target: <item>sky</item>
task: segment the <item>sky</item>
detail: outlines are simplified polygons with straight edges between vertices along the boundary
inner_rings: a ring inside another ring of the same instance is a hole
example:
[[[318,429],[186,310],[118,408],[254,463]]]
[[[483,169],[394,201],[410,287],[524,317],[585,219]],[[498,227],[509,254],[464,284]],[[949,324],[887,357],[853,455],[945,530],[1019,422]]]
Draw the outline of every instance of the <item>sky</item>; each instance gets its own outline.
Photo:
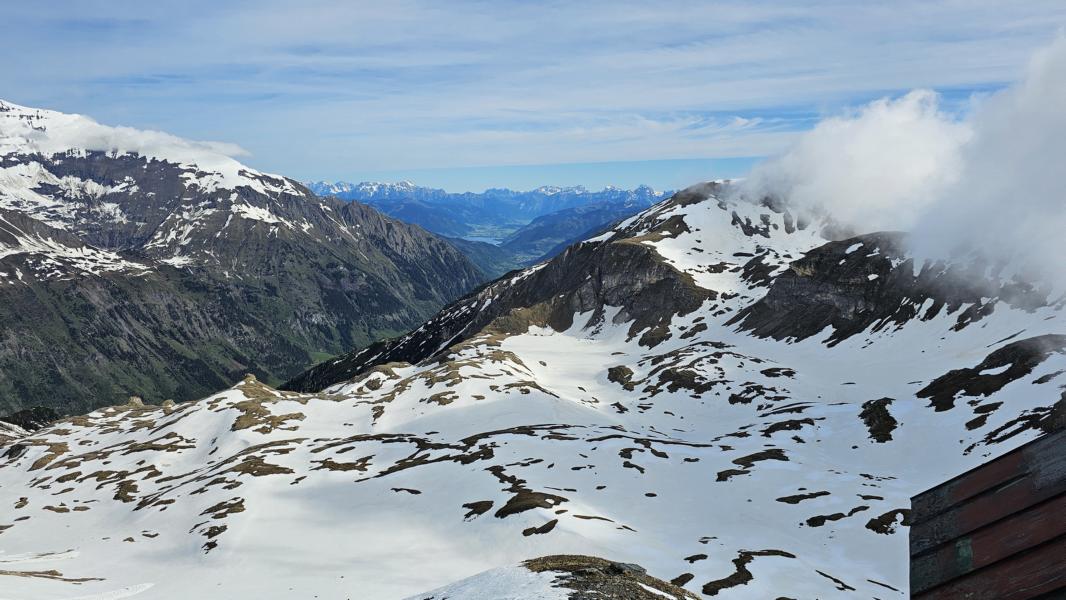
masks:
[[[0,98],[19,104],[89,115],[102,123],[160,130],[191,139],[235,143],[245,150],[241,160],[255,168],[304,180],[406,180],[451,191],[478,191],[490,187],[532,188],[543,184],[677,188],[705,179],[742,177],[756,160],[781,153],[823,119],[883,97],[901,98],[915,89],[936,90],[939,110],[964,117],[976,100],[1014,84],[1034,51],[1050,42],[1066,23],[1066,1],[1046,0],[1019,2],[972,0],[688,2],[467,2],[181,1],[59,1],[7,3],[0,24],[4,69],[0,70]]]

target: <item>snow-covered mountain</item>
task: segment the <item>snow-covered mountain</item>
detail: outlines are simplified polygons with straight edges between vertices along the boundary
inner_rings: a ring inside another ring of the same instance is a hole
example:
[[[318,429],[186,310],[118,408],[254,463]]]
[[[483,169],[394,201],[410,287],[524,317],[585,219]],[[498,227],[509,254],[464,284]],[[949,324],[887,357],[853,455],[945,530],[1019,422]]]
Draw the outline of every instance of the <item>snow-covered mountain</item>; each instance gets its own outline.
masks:
[[[483,279],[478,270],[448,243],[422,230],[385,217],[365,205],[317,197],[297,181],[252,170],[230,156],[238,149],[221,144],[187,141],[164,133],[101,125],[87,117],[24,107],[0,101],[0,348],[0,414],[38,404],[76,413],[138,395],[157,401],[168,398],[191,399],[228,386],[249,371],[276,382],[285,379],[322,356],[408,330]]]
[[[616,197],[625,195],[640,196],[662,196],[664,192],[659,192],[644,184],[630,191],[614,186],[607,186],[599,191],[590,190],[583,186],[566,186],[544,185],[528,191],[520,191],[507,188],[491,188],[483,192],[449,193],[442,189],[419,186],[408,180],[397,182],[373,182],[367,181],[356,183],[341,181],[318,181],[306,183],[309,189],[319,195],[332,195],[347,199],[365,201],[380,200],[390,198],[449,200],[471,200],[480,196],[496,199],[505,198],[535,198],[555,196],[569,197],[574,196],[590,196],[593,201],[601,200],[605,197]],[[530,207],[534,211],[543,209]]]
[[[571,247],[550,261],[505,277],[452,304],[412,333],[325,363],[276,391],[253,378],[195,403],[113,406],[24,435],[14,431],[0,452],[1,581],[6,594],[21,598],[498,598],[585,598],[597,590],[624,590],[634,598],[904,598],[907,590],[907,520],[910,496],[1037,436],[1066,414],[1066,334],[1062,292],[993,277],[969,264],[919,264],[907,255],[900,233],[873,233],[834,241],[782,208],[727,201],[716,184],[682,192],[595,238]]]
[[[307,183],[307,187],[316,194],[326,196],[337,196],[345,199],[360,200],[395,198],[410,198],[443,197],[448,194],[444,190],[417,186],[413,182],[405,180],[398,182],[389,183],[383,182],[369,182],[353,183],[341,181],[335,182],[320,181]]]

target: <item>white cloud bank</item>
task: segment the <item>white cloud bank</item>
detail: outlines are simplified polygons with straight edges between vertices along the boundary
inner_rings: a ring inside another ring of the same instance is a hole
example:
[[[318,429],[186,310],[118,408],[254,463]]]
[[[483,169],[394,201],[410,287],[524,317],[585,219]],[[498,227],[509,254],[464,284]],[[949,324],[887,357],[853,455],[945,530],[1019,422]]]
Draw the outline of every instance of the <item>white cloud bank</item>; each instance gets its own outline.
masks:
[[[972,136],[971,126],[954,121],[938,109],[938,95],[928,90],[917,90],[897,100],[880,99],[848,115],[826,119],[800,138],[785,154],[758,165],[745,182],[744,191],[752,196],[772,195],[786,199],[793,206],[810,213],[831,215],[834,219],[862,230],[908,228],[923,210],[958,177],[962,166],[961,148]]]
[[[912,227],[916,251],[942,256],[959,246],[974,246],[993,256],[1014,258],[1020,265],[1042,271],[1060,281],[1066,280],[1066,38],[1060,35],[1053,44],[1037,53],[1018,84],[986,100],[971,120],[972,140],[961,148],[962,167],[955,183],[941,193]]]
[[[859,232],[882,230],[910,230],[913,248],[920,257],[946,257],[960,250],[976,250],[995,258],[1009,258],[1021,269],[1040,271],[1039,276],[1066,281],[1066,37],[1060,34],[1053,43],[1035,54],[1019,83],[980,101],[970,115],[962,119],[940,111],[936,93],[918,89],[899,99],[880,99],[850,114],[824,120],[783,154],[757,166],[740,188],[750,198],[772,195],[786,200],[794,210],[811,216],[826,215]]]

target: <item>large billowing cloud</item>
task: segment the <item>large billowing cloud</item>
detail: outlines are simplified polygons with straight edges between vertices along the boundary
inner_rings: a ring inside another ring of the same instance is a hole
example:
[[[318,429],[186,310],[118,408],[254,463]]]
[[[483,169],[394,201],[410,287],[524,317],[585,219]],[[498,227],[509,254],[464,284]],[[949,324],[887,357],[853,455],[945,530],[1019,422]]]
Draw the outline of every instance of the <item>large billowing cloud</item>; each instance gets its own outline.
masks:
[[[1062,35],[1035,55],[1018,83],[978,101],[965,119],[939,110],[937,94],[919,89],[898,99],[880,99],[853,113],[827,119],[802,136],[786,153],[758,165],[739,189],[749,197],[775,196],[786,200],[796,212],[828,216],[857,232],[892,229],[911,231],[914,251],[920,256],[940,258],[962,251],[978,251],[997,259],[1009,258],[1018,268],[1041,271],[1040,276],[1066,280],[1066,39]]]
[[[785,199],[793,206],[806,212],[828,215],[845,224],[864,230],[908,228],[936,197],[958,179],[962,166],[960,147],[973,135],[968,124],[956,122],[939,110],[937,94],[919,89],[897,100],[881,99],[847,115],[826,119],[802,136],[785,154],[758,165],[744,183],[744,191],[753,196],[771,195]]]
[[[941,192],[913,226],[915,250],[935,256],[947,254],[961,247],[974,247],[996,257],[1012,258],[1019,266],[1044,271],[1043,275],[1066,281],[1066,37],[1061,37],[1034,56],[1023,79],[1016,85],[986,100],[971,119],[972,139],[961,149],[962,169],[954,184]]]

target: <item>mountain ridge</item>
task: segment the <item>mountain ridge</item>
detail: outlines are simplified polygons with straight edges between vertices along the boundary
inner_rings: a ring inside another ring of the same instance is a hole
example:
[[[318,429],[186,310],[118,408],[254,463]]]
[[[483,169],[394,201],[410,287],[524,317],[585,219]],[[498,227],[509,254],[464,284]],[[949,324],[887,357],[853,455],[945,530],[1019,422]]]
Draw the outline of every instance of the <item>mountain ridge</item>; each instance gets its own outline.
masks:
[[[247,372],[277,382],[325,355],[408,330],[448,301],[480,282],[485,276],[449,243],[420,229],[389,218],[363,204],[319,198],[294,180],[249,169],[224,153],[232,149],[209,143],[188,142],[167,134],[100,125],[90,118],[0,103],[0,293],[5,326],[0,334],[0,413],[36,405],[76,412],[136,395],[159,401],[168,398],[188,400],[227,386]]]

